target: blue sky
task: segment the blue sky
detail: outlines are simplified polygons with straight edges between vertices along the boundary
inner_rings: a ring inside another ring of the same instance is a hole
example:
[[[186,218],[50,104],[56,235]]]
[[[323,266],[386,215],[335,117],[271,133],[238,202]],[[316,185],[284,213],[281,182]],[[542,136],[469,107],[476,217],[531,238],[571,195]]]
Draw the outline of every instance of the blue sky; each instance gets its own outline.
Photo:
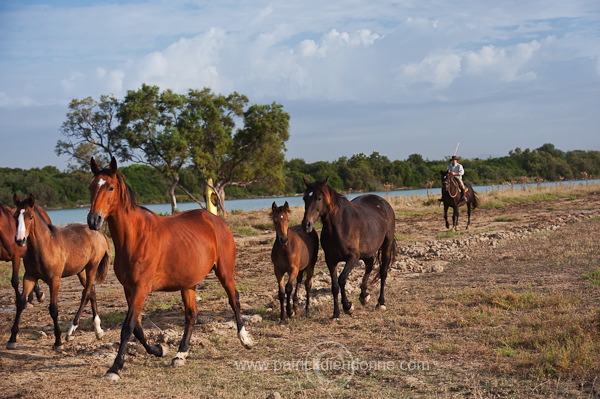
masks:
[[[503,156],[516,147],[535,149],[548,142],[563,150],[600,150],[600,2],[596,0],[526,1],[403,0],[397,1],[360,0],[244,1],[0,1],[0,167],[30,168],[51,165],[65,169],[68,159],[54,153],[70,99],[111,94],[123,99],[127,90],[140,88],[143,82],[184,93],[191,88],[209,88],[224,95],[235,91],[247,95],[253,103],[280,102],[292,118],[286,158],[302,158],[311,162],[376,151],[393,159],[405,159],[414,152],[433,160],[450,156],[460,141],[459,155],[467,158]]]

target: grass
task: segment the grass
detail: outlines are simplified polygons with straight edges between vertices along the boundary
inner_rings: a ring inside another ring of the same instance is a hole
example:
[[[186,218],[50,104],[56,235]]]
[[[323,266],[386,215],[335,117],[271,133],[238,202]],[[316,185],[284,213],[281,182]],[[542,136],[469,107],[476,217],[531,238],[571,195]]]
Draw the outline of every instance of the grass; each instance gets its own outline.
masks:
[[[516,217],[502,216],[501,217],[497,217],[493,219],[496,222],[512,222],[517,221],[520,219]]]
[[[592,272],[587,274],[583,274],[582,277],[587,280],[592,284],[600,286],[600,268],[598,268]]]

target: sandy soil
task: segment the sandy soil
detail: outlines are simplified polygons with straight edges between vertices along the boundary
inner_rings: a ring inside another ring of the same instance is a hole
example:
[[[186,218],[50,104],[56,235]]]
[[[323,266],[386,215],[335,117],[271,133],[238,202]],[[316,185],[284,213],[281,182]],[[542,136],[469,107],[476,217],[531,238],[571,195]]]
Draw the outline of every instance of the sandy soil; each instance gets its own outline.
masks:
[[[363,308],[359,305],[356,287],[363,270],[353,272],[353,301],[359,309],[354,316],[342,315],[340,324],[329,320],[332,311],[328,276],[321,252],[315,278],[315,313],[283,325],[278,324],[278,305],[270,255],[274,233],[266,232],[258,237],[236,238],[238,246],[237,279],[243,310],[258,347],[248,351],[243,350],[232,327],[232,313],[225,296],[214,275],[210,275],[197,288],[200,312],[191,355],[185,368],[170,368],[170,358],[158,359],[146,354],[138,343],[131,343],[121,381],[113,385],[100,378],[112,363],[118,345],[121,322],[127,307],[120,286],[111,270],[106,282],[97,287],[100,311],[106,333],[101,341],[96,340],[91,324],[91,312],[87,309],[74,341],[66,343],[63,352],[53,351],[52,323],[45,302],[24,311],[17,350],[5,350],[14,316],[13,290],[9,285],[0,288],[0,396],[5,398],[102,397],[265,397],[278,390],[285,397],[362,396],[370,396],[379,389],[368,385],[374,379],[390,390],[383,396],[428,396],[433,392],[422,387],[429,380],[421,375],[403,373],[377,376],[357,375],[343,393],[321,391],[311,386],[302,373],[271,373],[258,376],[265,381],[256,385],[254,378],[233,365],[238,359],[277,358],[296,353],[299,359],[318,343],[327,341],[344,342],[356,357],[383,359],[422,355],[433,342],[447,342],[448,336],[440,337],[440,331],[424,332],[424,323],[407,317],[436,301],[435,287],[450,286],[456,289],[512,285],[520,287],[530,285],[575,284],[565,269],[541,273],[518,266],[530,246],[523,237],[571,231],[578,222],[593,220],[596,232],[600,210],[600,195],[592,194],[582,198],[517,204],[495,209],[475,210],[470,231],[448,238],[435,238],[446,231],[441,214],[402,215],[397,218],[397,231],[402,238],[396,263],[389,277],[388,322],[373,320],[382,317],[373,309],[375,301]],[[470,384],[483,362],[477,344],[471,342],[470,355],[436,359],[436,396],[488,396],[492,390]],[[169,344],[173,355],[184,324],[178,293],[153,293],[146,303],[144,325],[149,336]],[[76,277],[63,279],[59,303],[63,332],[67,328],[80,300],[81,287]],[[588,389],[564,396],[594,396]],[[393,342],[377,340],[377,334],[395,337]],[[511,391],[498,388],[499,395],[512,396]],[[361,331],[361,335],[348,340],[353,330]],[[48,294],[48,286],[41,284],[43,291]],[[290,390],[289,384],[301,387]]]

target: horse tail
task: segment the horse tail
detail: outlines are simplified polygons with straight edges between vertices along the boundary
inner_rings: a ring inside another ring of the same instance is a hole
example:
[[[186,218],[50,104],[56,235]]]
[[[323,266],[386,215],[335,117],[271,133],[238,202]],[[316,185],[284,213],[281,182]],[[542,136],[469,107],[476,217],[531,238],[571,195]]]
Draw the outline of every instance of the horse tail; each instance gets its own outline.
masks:
[[[368,288],[380,281],[381,273],[381,267],[383,266],[382,261],[382,248],[379,248],[376,259],[376,263],[380,266],[373,270],[375,274],[372,279],[368,284]],[[389,273],[389,267],[395,263],[396,255],[396,241],[395,236],[392,236],[392,240],[390,245],[387,249],[390,253],[389,263],[387,265],[388,271]]]
[[[474,191],[471,187],[473,196],[472,203],[472,207],[473,209],[477,208],[480,204],[480,201],[475,191]]]
[[[100,263],[97,271],[96,280],[96,284],[101,284],[106,279],[110,265],[110,256],[108,250],[104,255]]]

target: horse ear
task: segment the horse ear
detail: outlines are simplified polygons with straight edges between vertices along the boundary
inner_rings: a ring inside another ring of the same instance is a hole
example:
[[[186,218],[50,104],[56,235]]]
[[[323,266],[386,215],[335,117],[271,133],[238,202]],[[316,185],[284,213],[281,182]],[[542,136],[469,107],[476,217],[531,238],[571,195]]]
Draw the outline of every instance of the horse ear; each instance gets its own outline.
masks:
[[[20,202],[20,200],[16,193],[14,193],[13,197],[13,201],[15,206],[18,206]]]
[[[328,177],[327,177],[321,182],[323,185],[327,185],[328,183]]]
[[[275,211],[277,208],[276,202],[273,202],[272,205],[272,211]]]
[[[113,156],[110,163],[110,169],[112,174],[115,174],[117,170],[117,162],[115,157]]]
[[[309,187],[310,183],[310,181],[309,183],[303,175],[303,180],[305,185],[308,187]]]
[[[33,194],[31,193],[29,193],[29,195],[27,199],[28,203],[29,201],[32,206],[35,204],[35,199]]]
[[[284,208],[286,212],[289,212],[289,205],[287,201],[286,201],[284,205]]]
[[[96,175],[100,172],[100,169],[97,163],[94,158],[95,157],[91,157],[90,163],[90,167],[93,174]]]

